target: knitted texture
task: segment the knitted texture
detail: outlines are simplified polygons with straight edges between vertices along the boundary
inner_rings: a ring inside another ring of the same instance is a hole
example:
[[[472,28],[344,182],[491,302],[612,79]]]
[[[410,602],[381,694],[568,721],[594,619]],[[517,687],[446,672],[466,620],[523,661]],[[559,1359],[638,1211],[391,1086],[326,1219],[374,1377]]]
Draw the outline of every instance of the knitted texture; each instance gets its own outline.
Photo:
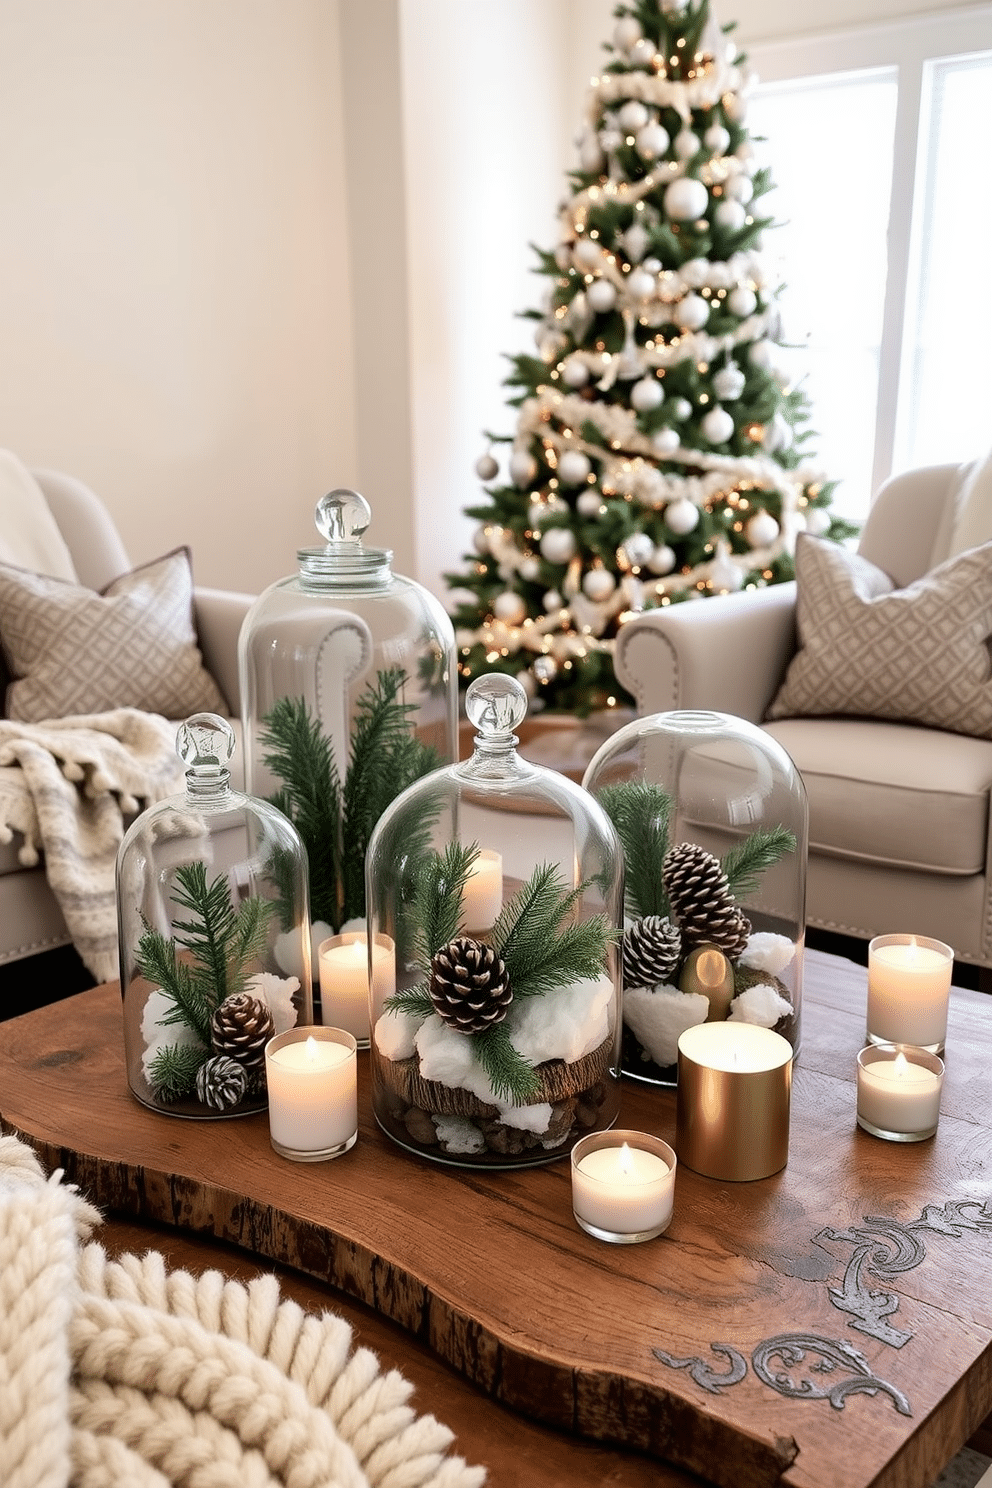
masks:
[[[271,1274],[244,1286],[212,1270],[199,1277],[168,1269],[157,1252],[110,1261],[100,1244],[76,1245],[98,1216],[68,1186],[43,1178],[29,1150],[12,1138],[0,1139],[0,1455],[8,1488],[221,1488],[481,1488],[486,1471],[448,1454],[453,1434],[431,1416],[417,1416],[409,1404],[412,1387],[396,1370],[383,1373],[371,1351],[353,1348],[350,1325],[332,1314],[308,1315],[293,1301],[281,1301],[277,1280]]]

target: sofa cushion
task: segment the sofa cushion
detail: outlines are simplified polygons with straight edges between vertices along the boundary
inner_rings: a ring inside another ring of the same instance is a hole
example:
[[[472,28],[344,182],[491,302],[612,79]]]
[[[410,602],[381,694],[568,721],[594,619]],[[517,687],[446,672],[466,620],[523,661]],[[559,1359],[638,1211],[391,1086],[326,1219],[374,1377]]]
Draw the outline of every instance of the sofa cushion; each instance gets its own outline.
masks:
[[[217,686],[204,667],[194,631],[189,551],[183,547],[114,580],[99,594],[80,585],[0,563],[0,639],[12,680],[6,689],[7,717],[27,722],[131,707],[179,719],[200,710],[228,712]]]
[[[903,724],[827,717],[823,719],[791,719],[765,724],[767,731],[785,748],[802,776],[809,797],[809,852],[945,875],[968,875],[984,873],[992,780],[992,742]]]
[[[828,540],[802,534],[796,552],[798,650],[769,709],[768,718],[845,715],[911,722],[983,738],[992,738],[992,542],[953,557],[906,588],[897,590],[888,576],[868,560]]]

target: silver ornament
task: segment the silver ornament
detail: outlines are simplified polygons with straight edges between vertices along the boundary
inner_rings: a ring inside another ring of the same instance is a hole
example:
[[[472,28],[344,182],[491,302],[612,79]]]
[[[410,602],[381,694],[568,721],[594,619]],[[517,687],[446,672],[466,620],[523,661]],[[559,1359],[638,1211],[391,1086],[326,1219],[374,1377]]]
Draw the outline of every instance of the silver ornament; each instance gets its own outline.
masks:
[[[532,670],[539,684],[547,684],[554,680],[558,672],[558,665],[553,657],[544,653],[535,659]]]
[[[759,510],[745,523],[744,534],[751,548],[762,548],[771,544],[778,536],[780,531],[779,524],[769,511]]]
[[[732,416],[718,404],[706,413],[701,422],[701,430],[705,438],[712,444],[721,444],[730,439],[735,429],[735,424]]]
[[[510,457],[509,470],[511,478],[517,486],[523,488],[528,486],[534,479],[537,473],[537,462],[533,455],[526,449],[515,449]]]
[[[658,378],[653,376],[647,376],[636,382],[631,389],[631,404],[639,412],[649,412],[659,407],[664,400],[664,391]]]
[[[673,549],[666,544],[661,544],[654,547],[647,565],[653,573],[660,576],[670,573],[675,567],[677,560],[677,556]]]
[[[497,476],[499,469],[498,463],[492,454],[488,452],[479,457],[475,466],[475,470],[480,479],[484,481],[491,481]]]
[[[580,493],[576,501],[576,508],[580,515],[590,518],[599,516],[602,505],[602,495],[597,489],[589,488]]]
[[[635,99],[630,99],[619,109],[618,121],[622,129],[629,134],[633,134],[648,123],[649,114],[647,109],[643,103]]]
[[[565,485],[574,486],[583,484],[590,473],[591,465],[588,456],[580,450],[566,450],[560,456],[558,462],[558,476]]]
[[[732,231],[738,230],[745,225],[746,213],[744,206],[738,201],[724,199],[719,202],[714,211],[714,220],[721,226]]]
[[[655,433],[652,437],[652,445],[659,455],[666,457],[672,455],[679,448],[680,440],[678,433],[670,428],[663,428]]]
[[[709,192],[702,182],[691,177],[680,177],[670,183],[665,190],[663,201],[665,214],[671,219],[677,221],[691,221],[701,218],[705,215],[709,202]]]
[[[673,143],[674,151],[678,159],[685,161],[691,159],[701,148],[699,137],[690,128],[683,128],[676,136]]]
[[[621,545],[622,550],[630,564],[635,567],[641,567],[649,564],[655,549],[655,545],[649,534],[642,532],[636,532],[627,537]]]
[[[746,381],[745,375],[735,363],[731,362],[714,373],[712,381],[714,390],[718,397],[731,401],[737,400],[743,393]]]
[[[694,331],[702,329],[709,319],[710,309],[708,301],[698,294],[690,293],[675,305],[672,315],[673,322],[683,330]]]
[[[602,603],[612,595],[616,587],[616,581],[612,573],[604,568],[595,568],[588,571],[583,577],[582,588],[587,597],[596,603]]]
[[[637,132],[635,139],[635,148],[638,154],[643,160],[650,161],[660,157],[667,151],[670,141],[670,137],[667,130],[659,123],[650,123]]]
[[[753,314],[757,307],[757,296],[749,286],[739,285],[730,292],[727,298],[727,305],[731,312],[743,319]]]
[[[665,510],[664,519],[670,530],[678,535],[685,535],[694,530],[700,521],[700,510],[684,496],[669,504]]]
[[[617,299],[617,293],[613,284],[608,280],[600,278],[589,285],[586,291],[586,298],[592,309],[598,313],[607,313],[615,307]]]
[[[503,622],[510,625],[519,625],[526,615],[526,605],[523,597],[512,591],[505,591],[496,597],[493,607],[494,615]]]
[[[549,590],[544,595],[542,599],[542,604],[545,611],[550,614],[560,610],[563,606],[563,599],[560,593],[556,590]]]
[[[550,563],[557,565],[567,564],[575,554],[577,547],[575,535],[570,529],[562,527],[552,527],[543,533],[540,543],[541,555]]]

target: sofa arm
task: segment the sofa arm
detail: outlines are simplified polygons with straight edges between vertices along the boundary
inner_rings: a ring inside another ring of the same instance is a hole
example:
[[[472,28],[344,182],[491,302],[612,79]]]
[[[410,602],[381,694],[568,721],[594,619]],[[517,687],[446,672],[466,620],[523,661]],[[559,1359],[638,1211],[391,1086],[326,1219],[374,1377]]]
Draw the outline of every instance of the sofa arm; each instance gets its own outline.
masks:
[[[740,594],[723,595],[650,610],[631,619],[621,629],[616,640],[615,669],[619,681],[635,698],[639,715],[678,709],[700,709],[721,711],[756,723],[762,720],[796,648],[794,581]]]
[[[238,643],[242,623],[256,596],[238,592],[198,587],[194,591],[194,616],[199,643],[205,666],[217,683],[228,704],[232,717],[240,716],[241,700],[238,666]]]

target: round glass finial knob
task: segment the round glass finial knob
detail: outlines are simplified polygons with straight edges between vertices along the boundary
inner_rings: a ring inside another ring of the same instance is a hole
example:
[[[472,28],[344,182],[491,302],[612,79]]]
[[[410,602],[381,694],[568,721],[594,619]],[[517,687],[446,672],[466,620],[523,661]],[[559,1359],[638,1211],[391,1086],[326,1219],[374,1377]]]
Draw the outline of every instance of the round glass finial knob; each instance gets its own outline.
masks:
[[[509,675],[494,673],[475,679],[466,692],[466,716],[482,736],[511,733],[525,718],[528,705],[527,693],[521,683]]]
[[[315,509],[315,522],[318,530],[328,542],[345,542],[358,543],[371,522],[371,508],[363,496],[349,488],[337,488],[321,498]]]
[[[221,771],[225,771],[236,747],[235,733],[230,723],[218,715],[210,713],[198,713],[187,719],[177,731],[176,752],[187,767],[187,773],[197,779],[216,780]]]

